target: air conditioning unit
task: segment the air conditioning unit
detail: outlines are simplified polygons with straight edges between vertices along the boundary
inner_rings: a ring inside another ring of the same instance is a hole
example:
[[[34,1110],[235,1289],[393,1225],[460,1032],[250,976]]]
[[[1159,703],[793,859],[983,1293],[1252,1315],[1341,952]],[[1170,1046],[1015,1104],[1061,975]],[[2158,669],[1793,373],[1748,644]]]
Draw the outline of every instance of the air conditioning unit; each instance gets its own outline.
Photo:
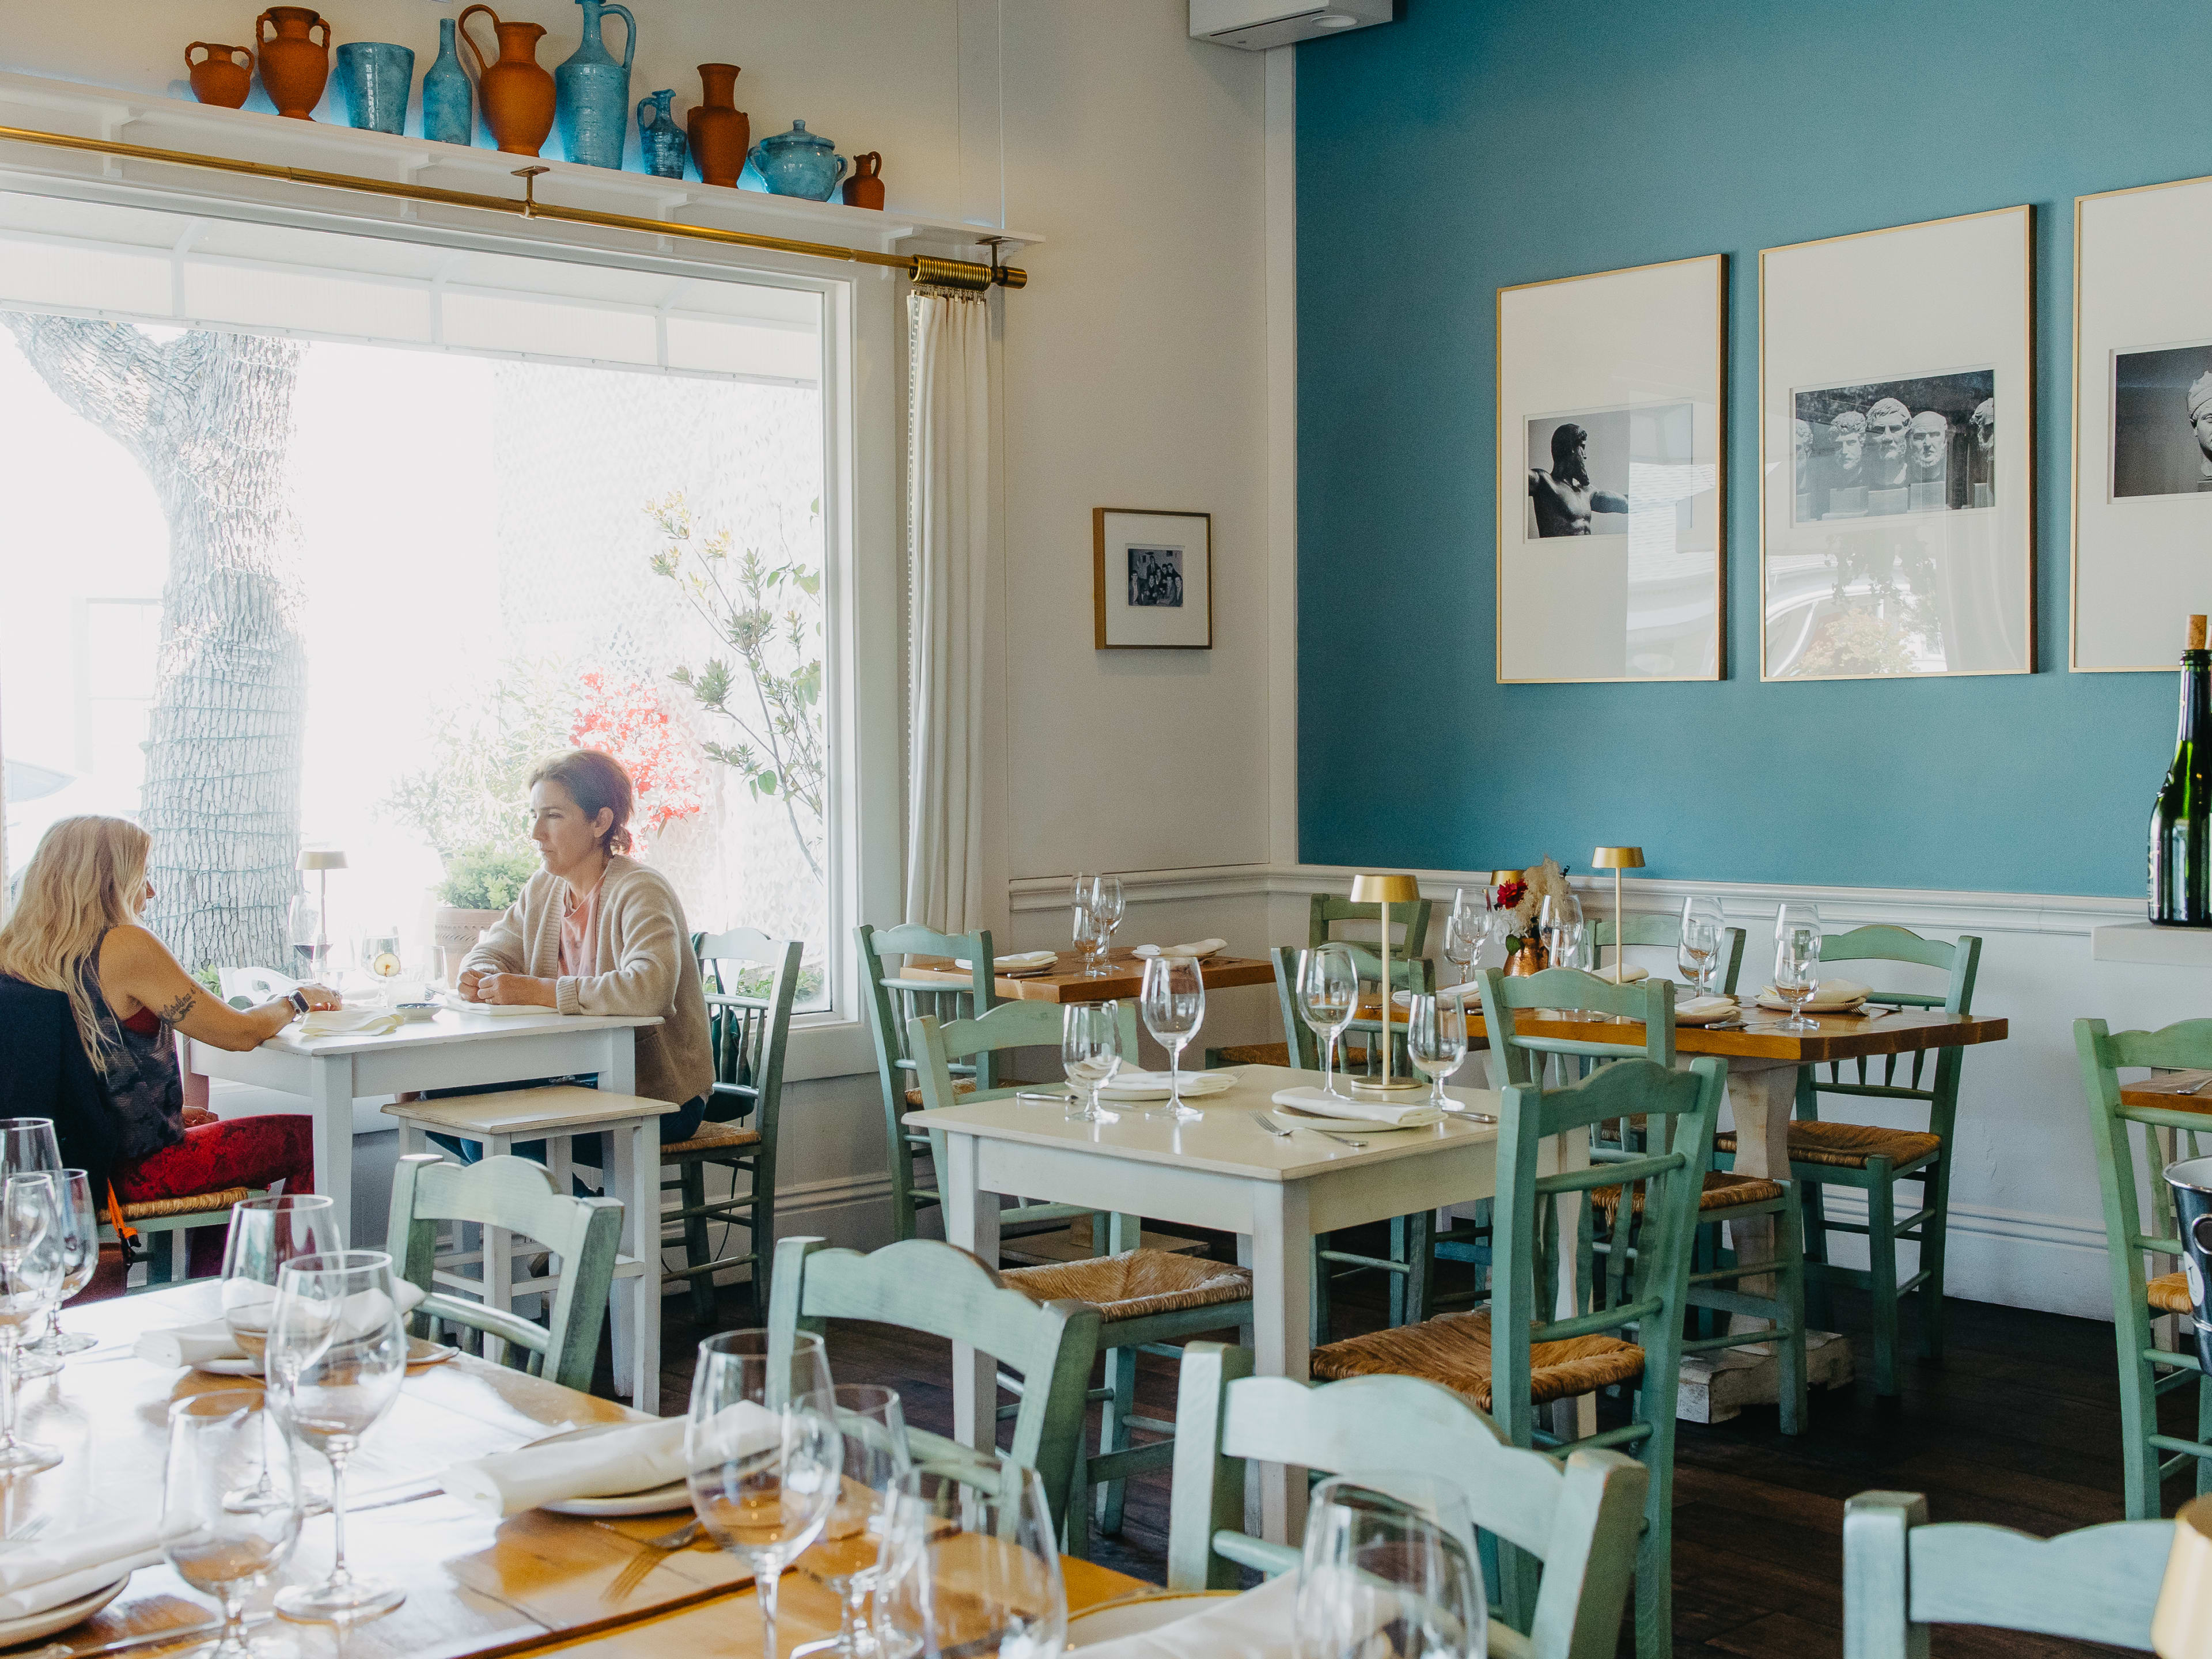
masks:
[[[1329,0],[1324,4],[1312,0],[1189,0],[1189,32],[1192,38],[1244,50],[1261,51],[1390,21],[1394,17],[1395,0]]]

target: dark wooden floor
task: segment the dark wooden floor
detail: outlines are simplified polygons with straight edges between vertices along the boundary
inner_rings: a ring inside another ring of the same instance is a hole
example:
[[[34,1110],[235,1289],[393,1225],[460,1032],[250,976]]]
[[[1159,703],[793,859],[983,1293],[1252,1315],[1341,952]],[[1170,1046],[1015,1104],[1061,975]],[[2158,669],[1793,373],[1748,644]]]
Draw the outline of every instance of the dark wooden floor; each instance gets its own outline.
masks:
[[[1772,1407],[1755,1408],[1724,1425],[1678,1426],[1674,1571],[1677,1651],[1809,1659],[1841,1653],[1841,1524],[1844,1499],[1869,1488],[1924,1492],[1935,1519],[2002,1523],[2042,1535],[2121,1517],[2120,1428],[2111,1327],[2105,1323],[1953,1300],[1948,1356],[1941,1365],[1910,1361],[1899,1400],[1878,1401],[1868,1383],[1813,1393],[1813,1427],[1801,1437],[1780,1435]],[[832,1368],[839,1382],[878,1382],[900,1389],[909,1423],[943,1433],[952,1428],[946,1345],[888,1327],[850,1325],[831,1333]],[[1094,1540],[1094,1559],[1148,1581],[1164,1577],[1169,1481],[1164,1471],[1132,1483],[1122,1534]],[[2030,1659],[2111,1650],[1993,1632],[1939,1632],[1936,1654]],[[678,1321],[672,1299],[665,1337],[664,1412],[684,1410],[698,1328]],[[1340,1288],[1335,1310],[1339,1336],[1380,1325],[1379,1286],[1354,1279]],[[1143,1359],[1139,1388],[1149,1412],[1173,1415],[1174,1363]],[[1863,1357],[1868,1333],[1863,1299],[1844,1292],[1837,1322]],[[2193,1432],[2193,1402],[2174,1399],[2172,1431]],[[743,1316],[742,1293],[724,1298],[732,1323]],[[2168,1510],[2188,1495],[2178,1482],[2167,1488]]]

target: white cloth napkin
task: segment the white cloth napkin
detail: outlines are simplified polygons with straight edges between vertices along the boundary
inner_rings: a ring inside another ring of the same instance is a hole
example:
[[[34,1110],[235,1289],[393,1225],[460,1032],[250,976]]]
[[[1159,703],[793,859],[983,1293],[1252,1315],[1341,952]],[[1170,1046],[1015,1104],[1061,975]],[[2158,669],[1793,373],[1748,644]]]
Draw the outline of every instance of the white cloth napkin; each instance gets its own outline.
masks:
[[[1468,981],[1452,985],[1437,987],[1435,994],[1447,1000],[1462,1000],[1470,998],[1479,998],[1481,988],[1479,981]],[[1410,1008],[1414,993],[1409,990],[1400,990],[1393,994],[1394,1006],[1401,1008]]]
[[[453,1465],[440,1477],[445,1491],[484,1515],[505,1518],[550,1502],[652,1490],[684,1479],[688,1473],[685,1449],[686,1420],[664,1419],[621,1428],[607,1433],[535,1445]],[[741,1402],[732,1411],[756,1413],[770,1436],[781,1433],[777,1415],[750,1402]]]
[[[1040,951],[994,956],[994,970],[1010,972],[1049,965],[1056,962],[1058,952],[1051,951]],[[963,969],[971,969],[974,963],[969,959],[955,958],[955,966]]]
[[[99,1526],[82,1528],[53,1539],[0,1552],[0,1619],[20,1619],[58,1607],[111,1585],[138,1568],[160,1562],[161,1556],[158,1522],[126,1522],[112,1516]]]
[[[386,1034],[404,1023],[403,1017],[392,1010],[384,1008],[316,1010],[299,1018],[296,1035],[307,1039],[344,1035],[371,1036]]]
[[[1290,1571],[1237,1597],[1192,1602],[1196,1611],[1146,1632],[1069,1650],[1089,1659],[1291,1659],[1297,1650],[1296,1607],[1298,1580],[1297,1573]]]
[[[1632,964],[1612,963],[1595,972],[1595,977],[1616,983],[1634,982],[1649,977],[1649,969]]]
[[[1172,959],[1200,958],[1225,948],[1227,940],[1217,938],[1210,938],[1189,943],[1164,946],[1147,944],[1136,946],[1132,955],[1140,958],[1164,956]]]
[[[441,991],[434,999],[441,1006],[449,1010],[467,1014],[506,1017],[558,1014],[556,1009],[533,1005],[497,1005],[466,1000],[453,991]]]
[[[1736,1010],[1737,1005],[1732,998],[1717,996],[1698,998],[1676,1005],[1675,1016],[1678,1024],[1700,1024],[1711,1019],[1719,1018]]]
[[[162,1368],[196,1367],[213,1362],[238,1361],[248,1357],[234,1342],[227,1320],[220,1319],[187,1326],[155,1328],[141,1334],[133,1346],[134,1355]],[[403,1318],[423,1301],[424,1292],[409,1281],[397,1280],[393,1298]],[[368,1306],[353,1310],[349,1322],[365,1329],[368,1316],[380,1316],[380,1310]],[[381,1299],[379,1292],[363,1291],[346,1299],[349,1305],[368,1297]]]
[[[1306,1087],[1279,1090],[1270,1097],[1275,1103],[1319,1116],[1361,1121],[1402,1128],[1424,1127],[1443,1121],[1444,1115],[1426,1102],[1425,1094],[1417,1102],[1401,1103],[1350,1098],[1328,1099],[1319,1088]],[[1297,1124],[1297,1118],[1278,1119],[1285,1124]]]
[[[1098,1091],[1104,1098],[1139,1098],[1156,1095],[1164,1098],[1171,1088],[1171,1077],[1168,1071],[1120,1071]],[[1218,1094],[1233,1087],[1237,1079],[1224,1073],[1191,1072],[1181,1074],[1182,1093],[1186,1098]]]
[[[1806,1006],[1810,1012],[1845,1007],[1863,1000],[1870,993],[1871,988],[1863,983],[1842,979],[1823,979],[1818,982],[1814,998]],[[1781,1009],[1790,1006],[1770,983],[1763,988],[1758,1000],[1761,1006]]]

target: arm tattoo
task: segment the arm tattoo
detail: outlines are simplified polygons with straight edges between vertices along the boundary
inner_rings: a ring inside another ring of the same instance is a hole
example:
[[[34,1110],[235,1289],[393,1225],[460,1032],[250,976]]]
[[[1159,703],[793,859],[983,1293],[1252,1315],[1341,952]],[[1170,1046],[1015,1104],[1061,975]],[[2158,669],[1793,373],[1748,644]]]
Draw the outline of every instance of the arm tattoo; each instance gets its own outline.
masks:
[[[173,1026],[179,1023],[198,1003],[198,992],[188,990],[181,994],[165,1007],[157,1012],[157,1017],[167,1024]]]

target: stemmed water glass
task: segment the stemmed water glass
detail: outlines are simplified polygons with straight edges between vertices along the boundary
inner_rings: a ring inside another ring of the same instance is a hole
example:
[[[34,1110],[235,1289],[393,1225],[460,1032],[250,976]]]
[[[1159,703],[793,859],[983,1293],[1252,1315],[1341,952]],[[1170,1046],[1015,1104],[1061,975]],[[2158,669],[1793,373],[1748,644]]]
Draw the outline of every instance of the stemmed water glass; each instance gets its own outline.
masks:
[[[763,1630],[763,1653],[776,1654],[777,1583],[783,1569],[821,1534],[841,1492],[844,1455],[825,1347],[820,1336],[797,1333],[784,1348],[766,1330],[729,1331],[700,1343],[684,1436],[692,1504],[705,1528],[724,1551],[744,1558],[752,1568]]]
[[[957,1656],[1057,1656],[1066,1642],[1066,1599],[1054,1525],[1041,1477],[1036,1472],[983,1453],[962,1464],[919,1467],[903,1476],[890,1510],[884,1577],[877,1592],[878,1625],[892,1653],[915,1659],[957,1659]]]
[[[238,1201],[232,1206],[222,1269],[222,1297],[225,1321],[234,1343],[250,1358],[259,1362],[264,1358],[281,1270],[288,1262],[305,1256],[326,1255],[343,1249],[337,1231],[333,1198],[324,1194],[288,1194]]]
[[[392,1258],[381,1251],[346,1250],[299,1256],[283,1264],[266,1340],[265,1370],[269,1399],[280,1423],[295,1441],[313,1443],[331,1463],[331,1508],[336,1528],[334,1565],[320,1585],[289,1587],[276,1596],[276,1610],[291,1619],[344,1626],[380,1616],[404,1602],[404,1589],[385,1580],[354,1575],[347,1562],[345,1534],[346,1466],[364,1437],[395,1404],[404,1374],[407,1345],[394,1294]]]
[[[302,1513],[295,1460],[286,1438],[269,1433],[263,1394],[236,1390],[198,1395],[179,1401],[169,1408],[167,1455],[161,1514],[162,1548],[170,1564],[188,1585],[217,1600],[224,1625],[218,1638],[181,1659],[253,1659],[259,1650],[246,1634],[245,1598],[289,1559],[301,1529]],[[267,1493],[267,1501],[241,1504],[240,1493]]]
[[[55,1176],[58,1204],[66,1203],[61,1176],[62,1163],[52,1120],[46,1118],[0,1118],[0,1180],[18,1174],[45,1172]],[[55,1375],[62,1366],[61,1352],[45,1340],[21,1343],[17,1351],[17,1372],[24,1379]],[[67,1217],[64,1217],[65,1274],[69,1253]],[[96,1269],[96,1242],[93,1265]],[[82,1287],[81,1282],[67,1293]]]
[[[1125,915],[1126,902],[1123,886],[1119,876],[1101,873],[1092,882],[1091,907],[1099,933],[1097,974],[1103,976],[1110,971],[1105,960],[1114,933]]]
[[[1407,1038],[1408,1054],[1414,1066],[1431,1079],[1433,1091],[1430,1103],[1442,1111],[1458,1112],[1462,1104],[1445,1094],[1445,1081],[1464,1060],[1468,1045],[1464,1005],[1461,999],[1418,992],[1411,999]]]
[[[1711,995],[1712,979],[1717,968],[1722,931],[1715,918],[1697,908],[1698,902],[1695,897],[1686,901],[1678,948],[1678,966],[1702,997]]]
[[[1072,937],[1084,960],[1083,974],[1087,977],[1099,977],[1103,972],[1103,960],[1109,933],[1095,907],[1089,890],[1079,880],[1077,899],[1073,908]]]
[[[22,1440],[16,1434],[16,1424],[25,1333],[42,1328],[59,1297],[64,1273],[63,1240],[56,1171],[9,1174],[0,1192],[0,1478],[35,1472],[59,1464],[63,1455],[56,1448]]]
[[[1203,1117],[1203,1113],[1185,1104],[1180,1092],[1180,1054],[1200,1030],[1205,1012],[1205,991],[1200,962],[1191,958],[1160,956],[1146,958],[1142,984],[1140,1009],[1144,1024],[1154,1039],[1170,1051],[1170,1097],[1160,1109],[1174,1120],[1192,1121]]]
[[[1792,924],[1777,939],[1774,985],[1778,996],[1789,1006],[1790,1016],[1778,1029],[1795,1030],[1818,1030],[1818,1023],[1806,1016],[1804,1009],[1818,993],[1821,938],[1817,924]]]
[[[1443,954],[1458,969],[1458,981],[1463,984],[1468,981],[1487,938],[1492,908],[1488,889],[1470,890],[1463,888],[1456,890],[1454,903],[1444,920]],[[1479,907],[1474,894],[1480,895]]]
[[[1339,1101],[1347,1098],[1335,1086],[1334,1051],[1338,1041],[1354,1017],[1359,985],[1357,966],[1348,945],[1330,942],[1303,952],[1297,984],[1299,1012],[1308,1026],[1322,1037],[1324,1044],[1324,1097]]]
[[[58,1171],[58,1196],[64,1275],[58,1297],[49,1312],[46,1334],[26,1351],[26,1376],[46,1375],[58,1369],[65,1356],[95,1346],[95,1338],[63,1333],[58,1322],[60,1304],[81,1292],[92,1280],[99,1264],[98,1214],[87,1172],[80,1169]]]
[[[1471,1557],[1472,1533],[1462,1497],[1442,1483],[1419,1474],[1331,1478],[1312,1495],[1298,1574],[1296,1650],[1299,1659],[1480,1659],[1487,1653],[1487,1607],[1481,1574]]]
[[[1583,916],[1579,899],[1571,892],[1549,895],[1541,902],[1537,920],[1540,933],[1545,941],[1548,965],[1554,967],[1576,966],[1580,964],[1569,957],[1578,954]]]
[[[854,1656],[875,1654],[880,1647],[862,1613],[880,1578],[884,1559],[889,1505],[912,1463],[898,1393],[878,1385],[836,1384],[833,1391],[836,1422],[842,1442],[843,1459],[841,1486],[819,1540],[798,1559],[794,1566],[837,1595],[842,1609],[839,1635],[793,1648],[792,1657],[815,1652]]]
[[[1071,1108],[1066,1115],[1076,1121],[1116,1121],[1119,1115],[1099,1108],[1099,1090],[1119,1069],[1122,1058],[1119,1050],[1117,1001],[1097,1004],[1068,1004],[1063,1010],[1062,1063],[1071,1090],[1082,1091],[1081,1109]]]

